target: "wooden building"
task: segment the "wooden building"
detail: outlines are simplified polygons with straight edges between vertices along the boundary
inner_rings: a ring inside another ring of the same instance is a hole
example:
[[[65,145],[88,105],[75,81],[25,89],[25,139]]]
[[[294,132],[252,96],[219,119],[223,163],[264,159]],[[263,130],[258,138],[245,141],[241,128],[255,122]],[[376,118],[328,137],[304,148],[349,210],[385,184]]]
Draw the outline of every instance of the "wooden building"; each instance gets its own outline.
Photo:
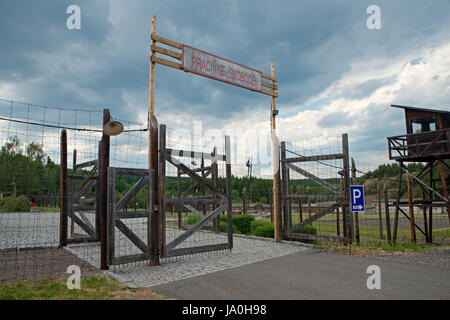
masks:
[[[439,159],[450,159],[450,111],[445,111],[394,105],[392,107],[404,109],[405,113],[406,129],[406,134],[392,137],[388,137],[389,153],[390,160],[394,160],[408,162],[426,162]]]
[[[400,168],[398,179],[398,188],[396,194],[396,200],[389,205],[395,207],[393,242],[397,239],[398,218],[401,212],[410,222],[411,228],[411,241],[416,241],[415,231],[417,230],[423,234],[428,243],[433,241],[433,211],[439,207],[447,209],[448,218],[450,224],[450,207],[449,190],[450,176],[445,174],[450,171],[449,163],[444,160],[450,159],[450,111],[438,110],[395,105],[391,107],[404,109],[405,113],[406,134],[388,137],[389,159],[398,161]],[[415,175],[406,168],[403,162],[421,162],[426,164],[423,170]],[[418,225],[414,218],[414,208],[418,208],[419,212],[423,212],[423,225]],[[412,189],[416,186],[420,187],[421,198],[412,199]],[[402,179],[406,172],[407,186],[402,185]],[[409,195],[407,201],[401,199],[405,194]],[[440,170],[433,170],[437,165]],[[403,211],[404,206],[409,208]]]

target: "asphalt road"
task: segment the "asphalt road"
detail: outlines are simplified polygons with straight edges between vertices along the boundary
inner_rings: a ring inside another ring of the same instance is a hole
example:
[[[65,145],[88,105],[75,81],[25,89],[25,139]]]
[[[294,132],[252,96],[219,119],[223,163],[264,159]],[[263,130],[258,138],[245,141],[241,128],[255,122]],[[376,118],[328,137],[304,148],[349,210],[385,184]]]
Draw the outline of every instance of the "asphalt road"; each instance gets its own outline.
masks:
[[[200,299],[211,300],[243,299],[248,300],[266,300],[341,299],[450,299],[450,269],[446,268],[409,261],[405,262],[384,259],[376,257],[363,257],[328,253],[313,249],[281,257],[192,278],[173,282],[152,288],[152,291],[177,299],[196,300]],[[369,276],[366,272],[369,265],[378,265],[381,270],[381,289],[368,290],[366,282]]]

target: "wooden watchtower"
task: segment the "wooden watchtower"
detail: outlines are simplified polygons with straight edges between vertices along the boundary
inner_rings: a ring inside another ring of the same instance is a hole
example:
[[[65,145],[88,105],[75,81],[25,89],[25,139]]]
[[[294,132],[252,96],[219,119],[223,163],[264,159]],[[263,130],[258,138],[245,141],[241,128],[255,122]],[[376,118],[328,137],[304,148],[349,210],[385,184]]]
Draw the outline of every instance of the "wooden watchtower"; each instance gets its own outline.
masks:
[[[396,160],[400,166],[396,201],[391,204],[395,207],[393,238],[396,242],[398,227],[398,218],[400,212],[409,219],[411,227],[411,240],[415,242],[415,233],[416,229],[423,233],[428,243],[432,242],[433,218],[433,208],[446,207],[450,222],[449,192],[448,188],[450,177],[445,174],[445,168],[450,169],[445,160],[450,158],[450,112],[446,111],[395,105],[391,107],[405,109],[406,134],[398,136],[388,137],[389,155],[389,160]],[[408,171],[404,164],[406,162],[421,162],[426,164],[420,174],[414,175]],[[419,226],[414,220],[414,207],[422,208],[423,215],[423,226]],[[412,197],[412,186],[417,184],[421,189],[421,199],[415,201]],[[407,182],[407,187],[402,186],[402,174],[406,172]],[[435,178],[433,174],[435,165],[439,165],[439,177]],[[408,201],[401,201],[402,196],[408,191]],[[409,207],[409,216],[401,207],[406,205]]]

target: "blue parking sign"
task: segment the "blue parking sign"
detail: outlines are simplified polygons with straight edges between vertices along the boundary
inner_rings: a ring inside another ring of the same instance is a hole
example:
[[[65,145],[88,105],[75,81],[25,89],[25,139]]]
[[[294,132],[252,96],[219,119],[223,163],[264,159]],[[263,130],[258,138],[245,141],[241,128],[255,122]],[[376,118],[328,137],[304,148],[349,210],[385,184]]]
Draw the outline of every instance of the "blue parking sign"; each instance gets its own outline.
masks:
[[[365,211],[364,191],[364,187],[361,185],[352,185],[351,187],[350,185],[351,207],[351,211],[354,212],[360,212]]]

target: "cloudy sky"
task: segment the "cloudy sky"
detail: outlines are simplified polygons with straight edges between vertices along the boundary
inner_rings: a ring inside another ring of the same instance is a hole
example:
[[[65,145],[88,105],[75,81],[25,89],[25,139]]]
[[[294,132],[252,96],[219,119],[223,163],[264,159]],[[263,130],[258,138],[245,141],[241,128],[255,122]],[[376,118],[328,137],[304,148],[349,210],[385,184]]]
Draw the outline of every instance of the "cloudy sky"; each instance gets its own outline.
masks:
[[[446,0],[409,0],[387,1],[379,0],[327,1],[303,0],[265,1],[210,0],[198,1],[128,1],[108,0],[70,1],[60,0],[48,1],[0,0],[0,98],[53,106],[67,106],[93,110],[109,107],[115,118],[146,124],[148,104],[149,55],[151,17],[157,15],[157,33],[162,36],[206,51],[270,74],[270,62],[274,60],[279,89],[277,126],[281,140],[297,141],[349,134],[351,154],[360,161],[374,165],[387,162],[387,136],[404,134],[403,111],[388,106],[395,104],[450,110],[450,2]],[[203,121],[203,128],[270,130],[270,97],[237,87],[158,65],[155,80],[155,111],[159,121],[173,128],[192,128],[194,121]],[[73,3],[81,7],[81,30],[68,30],[66,8]],[[365,11],[373,3],[381,8],[381,30],[368,30],[366,22],[370,15]],[[0,115],[8,114],[8,107],[0,105]]]

